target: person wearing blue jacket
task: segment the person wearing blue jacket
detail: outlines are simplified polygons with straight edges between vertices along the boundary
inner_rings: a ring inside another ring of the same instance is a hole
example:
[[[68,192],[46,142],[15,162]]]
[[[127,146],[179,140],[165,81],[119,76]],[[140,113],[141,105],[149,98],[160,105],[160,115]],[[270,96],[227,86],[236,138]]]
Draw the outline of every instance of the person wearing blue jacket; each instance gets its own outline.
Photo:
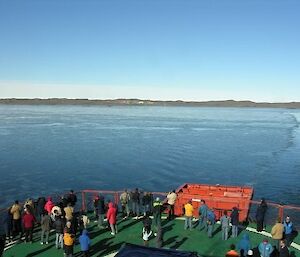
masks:
[[[198,229],[201,230],[202,230],[203,226],[204,227],[206,232],[207,228],[207,215],[208,207],[205,202],[205,200],[201,200],[201,206],[200,206],[198,211],[199,213],[199,220]]]
[[[284,224],[284,239],[285,237],[287,247],[289,247],[291,244],[293,240],[293,224],[290,220],[290,218],[288,215],[285,220],[283,226]]]
[[[239,242],[237,246],[238,250],[240,251],[240,255],[241,257],[246,256],[247,256],[248,251],[252,248],[251,245],[250,238],[249,240],[249,235],[248,233],[244,233],[241,240]]]
[[[212,209],[208,209],[207,214],[207,233],[209,238],[211,238],[214,230],[215,221],[216,217],[214,213],[214,210]]]
[[[258,247],[259,252],[261,257],[270,257],[271,253],[273,252],[273,248],[271,244],[269,243],[267,239],[264,239],[263,242],[260,243]]]
[[[79,241],[81,249],[82,252],[84,257],[88,257],[90,256],[89,254],[89,250],[91,243],[91,241],[88,235],[88,232],[85,228],[82,232],[82,234],[79,238]]]

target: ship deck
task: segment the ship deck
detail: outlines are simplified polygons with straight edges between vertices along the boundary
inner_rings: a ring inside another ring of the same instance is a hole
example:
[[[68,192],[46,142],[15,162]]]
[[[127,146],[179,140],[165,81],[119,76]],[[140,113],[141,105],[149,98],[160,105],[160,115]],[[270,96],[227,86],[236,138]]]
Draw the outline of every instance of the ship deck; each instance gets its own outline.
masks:
[[[166,248],[176,249],[195,252],[204,257],[219,257],[224,256],[231,244],[237,244],[245,231],[242,231],[237,238],[230,238],[226,241],[222,241],[219,225],[215,224],[215,230],[212,238],[208,238],[204,231],[200,231],[196,228],[191,231],[183,229],[184,223],[183,219],[176,219],[171,221],[163,220],[162,222],[164,234],[163,238],[164,240],[163,247]],[[120,248],[123,243],[131,243],[141,245],[143,245],[143,241],[141,237],[142,225],[141,220],[128,219],[126,220],[119,220],[118,225],[118,233],[116,236],[112,236],[108,228],[100,230],[95,222],[91,221],[88,227],[89,234],[92,241],[91,250],[91,256],[104,256],[116,252]],[[40,235],[39,230],[34,235],[34,242],[31,244],[19,243],[6,250],[3,257],[24,257],[41,256],[50,257],[63,256],[63,250],[55,248],[54,242],[55,240],[55,234],[53,231],[50,235],[49,245],[40,245]],[[252,245],[252,247],[257,246],[266,236],[254,232],[248,231]],[[293,256],[300,256],[300,251],[295,248],[291,247],[289,252],[293,252]],[[80,256],[80,247],[77,243],[74,249],[74,256]],[[155,237],[152,237],[149,242],[149,246],[155,247],[156,243]],[[272,243],[272,239],[268,240]]]

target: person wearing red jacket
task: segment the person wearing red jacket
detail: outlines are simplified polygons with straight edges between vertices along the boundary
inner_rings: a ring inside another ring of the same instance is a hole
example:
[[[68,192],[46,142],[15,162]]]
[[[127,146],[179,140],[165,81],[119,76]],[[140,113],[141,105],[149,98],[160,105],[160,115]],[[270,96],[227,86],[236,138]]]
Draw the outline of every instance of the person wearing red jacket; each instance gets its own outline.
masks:
[[[44,207],[44,208],[48,213],[48,215],[51,215],[51,211],[54,206],[55,206],[53,202],[52,203],[52,198],[50,197],[48,197],[47,201]]]
[[[117,233],[117,228],[116,224],[117,218],[117,209],[115,205],[114,205],[111,201],[108,205],[107,220],[110,225],[111,230],[111,234],[114,235]]]
[[[23,225],[25,233],[25,242],[29,242],[29,240],[32,244],[33,238],[33,230],[35,221],[36,221],[34,216],[32,215],[28,209],[25,209],[25,214],[24,214],[22,219],[23,223]]]

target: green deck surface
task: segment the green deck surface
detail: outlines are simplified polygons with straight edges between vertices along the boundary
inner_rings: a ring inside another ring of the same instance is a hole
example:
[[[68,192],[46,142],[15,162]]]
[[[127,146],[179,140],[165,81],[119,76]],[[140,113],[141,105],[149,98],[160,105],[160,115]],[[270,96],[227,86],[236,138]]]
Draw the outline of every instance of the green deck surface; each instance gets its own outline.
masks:
[[[230,238],[226,241],[222,241],[219,226],[217,223],[215,226],[215,230],[213,238],[209,239],[204,231],[200,231],[196,228],[191,231],[185,231],[183,228],[184,224],[184,220],[175,220],[171,221],[163,220],[164,240],[163,247],[183,250],[197,252],[202,256],[223,257],[228,250],[231,243],[237,244],[241,237],[244,231],[239,234],[238,238]],[[135,220],[130,219],[118,222],[118,227],[119,233],[113,237],[108,229],[98,229],[97,223],[91,222],[88,228],[90,237],[92,241],[91,252],[91,256],[103,256],[116,251],[120,248],[122,244],[126,242],[141,245],[143,245],[143,241],[141,237],[142,227],[142,222]],[[32,244],[19,243],[8,250],[4,252],[4,257],[22,257],[41,256],[50,257],[63,256],[63,250],[57,250],[54,245],[55,233],[51,233],[49,245],[40,245],[39,239],[40,233],[38,232],[34,234],[34,243]],[[265,237],[259,234],[248,232],[250,236],[252,247],[257,246]],[[80,247],[77,243],[74,249],[74,256],[80,256]],[[156,242],[154,237],[152,237],[148,245],[155,247]],[[292,247],[291,251],[295,252],[294,256],[300,256],[300,252]]]

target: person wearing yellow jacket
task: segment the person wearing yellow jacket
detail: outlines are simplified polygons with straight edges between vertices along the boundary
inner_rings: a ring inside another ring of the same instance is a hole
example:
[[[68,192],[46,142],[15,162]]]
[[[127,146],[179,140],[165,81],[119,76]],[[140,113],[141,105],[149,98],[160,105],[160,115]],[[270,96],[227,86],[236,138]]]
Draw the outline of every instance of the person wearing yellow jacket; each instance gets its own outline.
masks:
[[[280,241],[283,237],[284,230],[284,226],[281,221],[281,218],[278,218],[275,225],[272,228],[271,232],[272,238],[276,243],[277,249],[279,249],[280,245]]]
[[[184,205],[185,215],[185,223],[184,228],[185,230],[189,228],[190,230],[192,229],[192,225],[193,213],[194,209],[192,205],[192,201],[191,200],[186,204]]]
[[[73,256],[74,240],[75,242],[74,236],[71,232],[67,225],[67,229],[66,227],[63,238],[64,244],[64,249],[65,257],[71,257]]]

